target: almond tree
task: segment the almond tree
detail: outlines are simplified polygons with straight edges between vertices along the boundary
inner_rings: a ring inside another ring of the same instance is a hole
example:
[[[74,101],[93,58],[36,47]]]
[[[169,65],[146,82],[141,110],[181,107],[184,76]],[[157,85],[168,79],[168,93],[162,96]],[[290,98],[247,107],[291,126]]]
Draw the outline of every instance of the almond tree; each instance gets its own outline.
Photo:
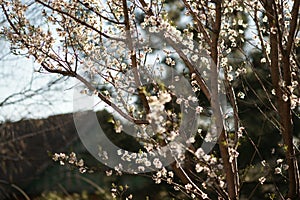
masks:
[[[158,171],[152,176],[156,183],[165,181],[193,198],[204,199],[239,199],[244,179],[239,176],[242,172],[238,165],[238,153],[240,142],[243,137],[248,139],[256,150],[260,154],[256,144],[251,139],[246,127],[240,119],[239,105],[237,98],[245,98],[245,93],[236,91],[234,85],[238,78],[248,73],[253,73],[263,89],[273,111],[277,116],[271,120],[278,129],[283,140],[288,183],[288,192],[277,190],[277,195],[282,199],[287,198],[296,199],[300,196],[299,175],[296,150],[293,143],[293,115],[299,107],[299,62],[295,53],[299,40],[299,1],[270,0],[252,1],[231,1],[219,0],[201,1],[183,0],[175,3],[182,9],[178,13],[181,20],[176,22],[171,19],[172,4],[164,1],[126,0],[118,1],[114,0],[104,1],[83,0],[71,1],[32,1],[42,8],[40,24],[29,21],[26,12],[28,5],[20,1],[1,0],[1,7],[8,24],[1,29],[1,33],[10,41],[15,53],[33,57],[40,65],[42,71],[72,77],[85,85],[87,93],[92,93],[114,110],[125,120],[134,124],[142,131],[146,132],[150,125],[154,131],[146,137],[141,136],[145,152],[157,151],[171,143],[176,137],[183,138],[184,131],[180,126],[181,116],[175,108],[169,109],[170,103],[177,102],[183,114],[185,109],[193,110],[196,118],[206,111],[213,113],[212,122],[213,127],[206,131],[218,133],[217,146],[208,154],[198,145],[202,136],[196,129],[192,137],[186,138],[187,143],[184,147],[177,145],[177,154],[172,154],[175,161],[166,168],[162,165],[163,161],[156,158],[150,161],[144,158],[139,169],[142,171],[153,164]],[[189,96],[180,96],[173,90],[180,85],[164,85],[150,74],[167,73],[172,69],[184,69],[185,75],[197,97]],[[255,49],[263,53],[261,62],[266,64],[272,80],[271,89],[256,72],[251,61],[248,57],[248,52]],[[228,114],[222,103],[225,90],[233,115]],[[120,151],[120,156],[137,160],[137,154]],[[192,103],[196,101],[200,104],[203,96],[210,105],[203,108]],[[120,121],[114,121],[117,133],[123,130]],[[273,168],[261,158],[262,163],[268,170],[273,172]],[[261,176],[257,182],[263,185],[267,177]],[[175,181],[173,173],[179,178],[180,182]],[[122,165],[114,169],[122,172]],[[168,67],[167,71],[159,71],[164,67]],[[145,78],[151,86],[145,86]],[[55,160],[63,159],[56,156]],[[145,155],[140,151],[138,155]],[[262,111],[262,115],[268,115]]]

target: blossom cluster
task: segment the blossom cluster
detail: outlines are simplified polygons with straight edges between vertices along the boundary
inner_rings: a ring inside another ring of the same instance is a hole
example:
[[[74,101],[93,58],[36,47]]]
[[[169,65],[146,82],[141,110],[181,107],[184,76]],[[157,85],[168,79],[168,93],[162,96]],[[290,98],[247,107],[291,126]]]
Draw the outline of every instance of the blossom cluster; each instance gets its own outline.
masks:
[[[77,159],[76,153],[72,152],[68,155],[67,155],[64,153],[54,153],[54,155],[52,157],[53,160],[60,163],[60,165],[62,165],[69,164],[69,165],[77,167],[80,173],[84,173],[88,171],[91,172],[88,168],[89,167],[86,167],[84,162],[83,159]]]

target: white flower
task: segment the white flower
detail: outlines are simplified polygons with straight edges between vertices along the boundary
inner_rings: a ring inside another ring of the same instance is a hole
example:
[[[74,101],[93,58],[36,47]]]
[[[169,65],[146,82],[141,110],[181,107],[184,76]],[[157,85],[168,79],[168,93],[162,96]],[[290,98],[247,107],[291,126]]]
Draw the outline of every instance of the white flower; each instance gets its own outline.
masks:
[[[228,81],[232,81],[233,80],[233,76],[230,74],[228,74],[227,79]]]
[[[195,153],[196,157],[199,158],[203,157],[205,154],[205,153],[202,148],[198,148]]]
[[[83,167],[84,163],[83,159],[80,159],[76,164],[77,166],[82,167]]]
[[[157,158],[156,157],[153,161],[154,166],[157,168],[162,168],[162,164],[160,160]]]
[[[265,168],[266,164],[266,161],[264,160],[262,161],[261,162],[262,166],[264,166]]]
[[[70,157],[69,159],[69,163],[72,164],[74,164],[76,161],[76,157]]]
[[[161,104],[164,104],[170,102],[172,98],[171,99],[171,95],[167,92],[164,92],[159,95],[159,100]]]
[[[138,166],[138,170],[142,172],[145,171],[145,167],[143,166]]]
[[[277,28],[275,27],[271,27],[270,31],[272,35],[273,34],[276,34],[277,32]]]
[[[169,177],[173,178],[174,177],[174,173],[171,171],[168,172]]]
[[[284,164],[283,163],[283,168],[285,171],[288,170],[289,166],[290,165]]]
[[[276,167],[275,170],[275,172],[273,173],[277,174],[281,174],[281,168],[280,167]]]
[[[192,189],[192,185],[189,183],[185,185],[185,189],[187,190],[191,190]]]
[[[202,172],[204,168],[198,163],[197,163],[195,167],[196,172],[198,173]]]
[[[288,101],[288,96],[285,94],[282,95],[283,101],[286,101],[284,102]]]
[[[125,199],[128,200],[133,198],[133,195],[131,194]]]
[[[283,162],[283,159],[277,159],[276,163],[279,164]]]
[[[272,95],[276,95],[276,93],[275,89],[272,89],[271,91]]]
[[[171,64],[172,60],[170,57],[167,57],[166,60],[166,64],[169,65]]]
[[[118,149],[117,152],[117,153],[119,156],[122,155],[122,149]]]
[[[235,157],[236,159],[239,155],[238,151],[235,150],[237,149],[231,148],[228,149],[230,157],[229,160],[229,162],[232,162]]]
[[[246,128],[242,127],[239,127],[238,132],[238,138],[242,137],[243,135],[243,130]]]
[[[118,119],[115,123],[115,129],[116,133],[121,133],[121,132],[123,128],[123,127],[120,121]]]
[[[242,99],[244,99],[245,95],[243,92],[238,92],[237,96]]]
[[[267,22],[268,19],[266,15],[265,15],[263,19],[263,22]]]
[[[216,157],[212,157],[210,160],[210,164],[216,164],[217,162],[217,158]]]
[[[175,191],[179,191],[180,189],[181,188],[175,185],[174,188]]]
[[[193,62],[196,62],[198,59],[199,58],[198,55],[196,55],[196,54],[192,56],[191,59]]]
[[[265,184],[263,183],[267,180],[266,179],[265,177],[260,177],[259,180],[260,184]]]
[[[52,158],[54,161],[58,161],[59,157],[59,154],[55,153]]]
[[[284,80],[280,80],[278,84],[279,84],[280,87],[285,87],[286,86],[286,82]]]
[[[159,178],[155,179],[155,183],[158,184],[162,183],[161,182],[161,180],[162,179]]]
[[[82,167],[80,167],[79,170],[80,173],[85,173],[86,172],[86,168]]]
[[[196,77],[196,73],[192,73],[191,76],[192,79],[195,79]]]
[[[208,195],[204,193],[203,194],[202,192],[201,197],[204,199],[208,198]]]
[[[70,153],[70,158],[76,158],[76,154],[73,152]]]
[[[219,184],[221,188],[224,188],[225,186],[225,182],[221,180]]]
[[[238,25],[241,25],[239,26],[243,25],[243,20],[241,19],[238,20]]]
[[[60,153],[59,156],[61,159],[66,159],[67,157],[65,153]]]
[[[106,171],[106,176],[111,176],[113,172],[111,171],[113,170],[108,170],[110,171]]]
[[[182,98],[177,98],[176,101],[177,104],[181,104],[182,100]]]
[[[147,159],[144,163],[146,167],[150,167],[151,166],[151,162],[148,160]]]

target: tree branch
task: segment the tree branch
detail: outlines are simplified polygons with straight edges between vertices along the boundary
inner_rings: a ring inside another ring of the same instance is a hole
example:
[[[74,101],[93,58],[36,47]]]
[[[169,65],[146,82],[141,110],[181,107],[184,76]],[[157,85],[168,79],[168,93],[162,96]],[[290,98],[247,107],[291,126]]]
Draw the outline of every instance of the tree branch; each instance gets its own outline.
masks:
[[[151,113],[150,112],[150,109],[146,96],[141,87],[142,87],[139,73],[138,69],[138,65],[136,55],[136,51],[133,45],[133,41],[132,41],[130,25],[128,11],[127,5],[127,1],[125,0],[122,1],[123,5],[124,17],[125,24],[126,38],[127,38],[130,52],[130,56],[132,67],[133,70],[135,83],[138,89],[138,94],[141,100],[146,113],[147,114]]]
[[[215,117],[216,123],[217,132],[220,133],[218,144],[219,144],[220,151],[224,164],[224,171],[226,174],[227,189],[229,197],[232,200],[238,199],[238,191],[239,183],[238,172],[236,162],[237,162],[235,157],[230,164],[229,160],[230,156],[227,148],[228,142],[220,106],[218,87],[218,65],[219,61],[218,52],[218,42],[221,24],[222,6],[222,2],[216,2],[216,16],[213,28],[211,35],[211,56],[214,63],[212,64],[211,69],[211,104],[213,111]]]

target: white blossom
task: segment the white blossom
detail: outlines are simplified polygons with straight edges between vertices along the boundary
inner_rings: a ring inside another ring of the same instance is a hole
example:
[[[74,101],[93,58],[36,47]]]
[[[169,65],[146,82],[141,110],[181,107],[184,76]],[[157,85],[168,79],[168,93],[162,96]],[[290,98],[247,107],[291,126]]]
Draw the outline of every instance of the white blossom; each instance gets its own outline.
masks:
[[[263,176],[264,177],[260,177],[259,180],[260,184],[264,184],[264,183],[266,180],[267,179]]]

